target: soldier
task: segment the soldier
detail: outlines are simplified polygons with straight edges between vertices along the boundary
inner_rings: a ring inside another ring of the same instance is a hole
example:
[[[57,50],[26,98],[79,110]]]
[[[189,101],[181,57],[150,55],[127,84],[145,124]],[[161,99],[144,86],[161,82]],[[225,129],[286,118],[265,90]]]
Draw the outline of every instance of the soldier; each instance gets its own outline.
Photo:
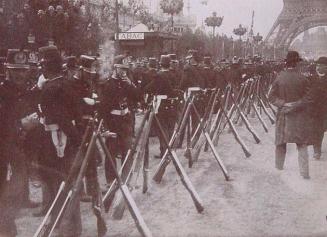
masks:
[[[30,68],[27,62],[27,51],[11,49],[8,51],[6,67],[6,79],[0,83],[0,122],[1,124],[0,131],[3,137],[0,143],[0,174],[0,236],[16,236],[16,230],[14,220],[19,209],[23,207],[36,207],[36,204],[29,200],[29,173],[30,161],[26,153],[26,135],[28,131],[24,118],[27,115],[33,110],[33,102],[29,96],[29,92],[30,87],[33,83],[33,77],[30,72]]]
[[[167,55],[169,56],[171,61],[170,70],[173,76],[173,88],[177,90],[180,84],[182,75],[179,65],[179,60],[178,62],[176,54],[171,54]]]
[[[75,74],[76,76],[76,74],[78,70],[77,64],[77,60],[75,56],[68,56],[66,59],[66,63],[62,66],[64,66],[64,72],[65,72],[68,79],[72,79]]]
[[[146,86],[145,91],[150,94],[155,96],[155,100],[160,101],[160,106],[158,110],[158,117],[166,133],[166,137],[169,138],[171,137],[173,132],[176,120],[176,110],[178,102],[178,98],[175,98],[175,94],[172,82],[173,75],[170,71],[170,57],[167,55],[162,55],[160,60],[160,64],[161,68],[156,77]],[[162,136],[158,130],[160,146],[160,155],[156,155],[155,158],[161,158],[166,150],[166,146]]]
[[[215,72],[213,68],[212,62],[212,58],[210,56],[206,56],[205,58],[204,56],[203,74],[204,78],[206,78],[207,82],[207,88],[215,88],[217,83],[216,82],[216,76]]]
[[[229,70],[227,71],[225,76],[234,90],[238,91],[239,88],[241,83],[242,83],[242,76],[240,60],[235,57],[234,57],[232,61],[232,63]]]
[[[148,64],[147,69],[144,74],[143,77],[143,79],[141,85],[141,89],[143,89],[152,81],[156,78],[157,74],[157,70],[158,66],[157,67],[157,62],[156,58],[149,58],[149,60]]]
[[[43,140],[44,153],[47,155],[43,157],[43,163],[54,170],[53,172],[43,172],[43,177],[48,183],[52,199],[57,192],[58,186],[68,173],[73,159],[81,141],[81,133],[77,128],[75,123],[81,119],[81,113],[79,105],[82,99],[78,95],[73,89],[74,88],[71,81],[64,77],[62,69],[62,60],[58,49],[54,46],[49,46],[38,49],[42,58],[41,63],[43,70],[43,75],[39,79],[38,86],[40,89],[39,112],[44,128],[47,133],[47,140]],[[64,215],[61,225],[61,232],[62,236],[80,236],[81,232],[81,219],[79,202],[75,209],[72,218],[68,220]]]
[[[198,51],[194,50],[193,50],[189,52],[189,54],[186,59],[187,63],[184,68],[181,81],[179,87],[184,91],[191,87],[199,87],[203,89],[207,88],[207,82],[205,78],[203,76],[201,72],[201,68],[199,64],[200,62],[200,57]]]
[[[104,121],[104,123],[109,130],[109,131],[117,134],[116,138],[108,137],[107,144],[116,163],[115,157],[116,159],[120,154],[123,159],[125,157],[127,152],[131,145],[132,141],[134,127],[133,116],[131,111],[134,103],[139,100],[140,93],[138,88],[136,86],[127,76],[127,72],[129,68],[127,65],[122,64],[122,59],[114,65],[114,70],[112,76],[106,81],[101,90],[100,97],[99,112]],[[105,172],[107,183],[110,184],[115,178],[110,162],[107,157],[105,161]]]

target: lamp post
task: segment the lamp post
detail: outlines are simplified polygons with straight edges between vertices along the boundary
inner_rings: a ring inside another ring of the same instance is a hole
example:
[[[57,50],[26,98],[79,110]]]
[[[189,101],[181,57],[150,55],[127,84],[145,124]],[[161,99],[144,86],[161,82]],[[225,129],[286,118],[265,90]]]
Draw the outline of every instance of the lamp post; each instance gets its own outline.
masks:
[[[242,55],[243,48],[242,41],[242,36],[245,35],[246,31],[247,33],[247,29],[240,24],[237,29],[236,27],[233,31],[233,33],[238,36],[239,36],[240,43],[241,47],[241,57]]]
[[[174,15],[179,13],[183,10],[184,4],[183,0],[160,0],[160,7],[163,11],[163,13],[169,14],[171,17],[171,22],[172,32],[174,32]],[[173,52],[174,44],[173,39],[171,46]]]
[[[215,31],[216,27],[220,27],[224,18],[225,17],[218,17],[216,12],[214,12],[213,11],[212,16],[206,18],[205,21],[205,22],[208,27],[212,27],[212,32],[214,38],[215,36]]]
[[[259,44],[263,39],[263,38],[258,32],[257,35],[256,34],[253,38],[254,42],[253,49],[253,54],[255,54],[255,47],[259,45]]]

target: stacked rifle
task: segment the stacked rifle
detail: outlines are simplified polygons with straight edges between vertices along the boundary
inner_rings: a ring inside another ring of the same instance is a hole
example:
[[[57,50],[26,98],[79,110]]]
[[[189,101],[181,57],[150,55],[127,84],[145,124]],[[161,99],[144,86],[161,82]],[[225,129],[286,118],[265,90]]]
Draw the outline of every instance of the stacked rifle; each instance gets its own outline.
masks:
[[[150,174],[149,143],[150,131],[154,124],[158,128],[159,136],[163,137],[167,149],[154,173],[153,180],[157,183],[161,182],[169,164],[172,163],[183,185],[191,197],[197,212],[202,213],[204,209],[203,203],[183,166],[179,156],[178,148],[185,149],[184,155],[188,160],[188,164],[191,169],[200,158],[202,153],[210,150],[214,159],[224,176],[226,181],[230,181],[230,176],[217,149],[220,136],[226,131],[231,132],[235,140],[239,145],[247,158],[251,156],[251,152],[237,130],[240,125],[244,124],[249,134],[255,143],[260,143],[261,139],[250,121],[256,117],[264,131],[268,132],[269,128],[266,122],[267,118],[271,124],[275,123],[276,112],[269,102],[267,94],[272,80],[258,77],[247,80],[237,89],[229,85],[223,90],[217,88],[203,90],[199,88],[191,88],[185,94],[182,107],[179,112],[179,117],[171,137],[168,137],[157,114],[159,103],[155,97],[146,108],[140,126],[135,135],[134,141],[127,153],[119,170],[116,169],[112,156],[101,135],[102,123],[91,122],[86,130],[83,140],[67,179],[61,185],[56,198],[36,233],[34,237],[50,236],[53,230],[63,216],[70,214],[77,202],[87,167],[94,155],[94,151],[98,147],[111,162],[116,178],[111,184],[103,197],[100,190],[93,208],[98,221],[98,236],[104,236],[107,230],[102,212],[103,208],[106,212],[112,210],[113,218],[119,220],[123,218],[124,211],[127,207],[132,216],[141,235],[147,237],[152,236],[132,196],[132,192],[138,187],[138,178],[143,177],[142,190],[144,194],[149,190]],[[205,109],[199,108],[196,102],[200,98],[205,99]]]

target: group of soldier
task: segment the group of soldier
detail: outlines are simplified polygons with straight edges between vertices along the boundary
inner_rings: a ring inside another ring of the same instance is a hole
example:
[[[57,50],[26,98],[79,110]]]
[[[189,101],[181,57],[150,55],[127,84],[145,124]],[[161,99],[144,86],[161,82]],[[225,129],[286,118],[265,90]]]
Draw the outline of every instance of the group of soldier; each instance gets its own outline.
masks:
[[[36,206],[29,198],[29,178],[36,174],[43,183],[43,201],[37,212],[33,213],[36,217],[45,215],[55,197],[61,181],[65,180],[81,143],[88,121],[96,116],[103,120],[105,128],[116,135],[107,137],[106,143],[113,157],[123,160],[132,143],[135,129],[135,117],[139,110],[145,109],[154,98],[162,98],[157,114],[168,137],[173,133],[184,92],[191,88],[196,88],[204,95],[209,89],[216,88],[223,90],[229,85],[237,92],[243,82],[254,76],[264,77],[276,73],[280,68],[280,63],[263,63],[259,57],[244,61],[235,58],[230,62],[223,60],[215,64],[210,56],[202,57],[197,50],[190,50],[185,58],[179,60],[175,54],[161,55],[159,59],[152,57],[144,61],[133,61],[127,53],[115,57],[110,76],[103,79],[99,73],[100,58],[83,55],[78,58],[73,56],[65,58],[65,64],[57,46],[46,46],[39,49],[39,61],[34,73],[26,75],[26,68],[19,60],[24,58],[24,51],[8,50],[5,78],[0,83],[0,131],[3,136],[0,145],[0,236],[17,236],[15,217],[21,207],[31,208]],[[286,98],[282,96],[290,96],[289,92],[282,92],[288,88],[279,84],[284,79],[277,79],[288,73],[293,77],[296,85],[298,74],[287,70],[280,73],[273,85],[271,100],[279,109],[277,123],[277,127],[284,130],[275,134],[283,134],[289,132],[290,126],[285,127],[285,117],[304,106],[311,104],[318,99],[313,98],[315,91],[306,96],[304,89],[296,89],[295,93],[300,93],[302,97],[297,96]],[[73,218],[63,218],[59,232],[60,236],[81,236],[81,216],[79,205],[74,211]],[[287,142],[297,142],[300,152],[309,142],[277,137],[276,168],[283,169]],[[110,185],[115,178],[111,162],[107,156],[104,161],[106,181]],[[162,134],[156,132],[160,145],[160,153],[154,157],[161,158],[167,147]],[[203,115],[207,97],[200,95],[194,103]],[[319,126],[320,141],[315,141],[317,158],[321,151],[323,128]],[[301,173],[304,177],[308,177],[307,163],[304,161]],[[91,188],[84,196],[94,196]],[[302,123],[295,123],[294,128],[299,129]],[[295,139],[302,138],[302,135],[295,134]],[[319,63],[327,64],[323,58]],[[325,75],[324,71],[318,71],[321,75]],[[322,89],[318,85],[313,90]]]
[[[197,50],[190,50],[183,63],[173,54],[162,55],[159,60],[150,57],[146,62],[137,62],[133,64],[127,54],[116,56],[109,78],[102,78],[99,74],[99,59],[83,55],[78,58],[73,56],[65,58],[65,63],[56,46],[46,46],[40,48],[38,53],[39,59],[38,65],[25,67],[26,52],[19,50],[8,50],[7,61],[5,65],[5,78],[1,79],[0,91],[1,105],[1,133],[5,139],[1,139],[0,148],[1,152],[0,161],[1,167],[0,188],[1,192],[0,211],[0,234],[7,236],[15,236],[17,232],[14,221],[19,208],[23,207],[30,208],[38,206],[29,199],[29,178],[36,176],[45,183],[43,187],[43,203],[33,215],[37,217],[45,215],[55,196],[61,182],[66,177],[82,139],[88,120],[96,115],[104,121],[105,128],[116,135],[107,139],[109,149],[114,157],[121,157],[122,161],[133,140],[135,124],[135,115],[139,109],[144,109],[154,96],[165,95],[159,107],[158,116],[168,136],[172,134],[176,121],[183,92],[192,86],[204,90],[210,88],[225,88],[227,84],[232,83],[236,86],[241,84],[247,77],[240,61],[236,60],[229,65],[225,62],[220,63],[220,67],[215,67],[209,55],[202,58]],[[79,207],[74,218],[62,222],[61,235],[66,236],[79,236],[81,232]],[[107,183],[110,184],[115,178],[110,162],[106,158],[104,164]],[[161,157],[166,148],[162,135],[158,134],[160,145],[160,153],[157,157]],[[205,99],[197,101],[200,112],[205,106]],[[247,72],[254,71],[248,67]],[[224,79],[231,78],[230,82]]]

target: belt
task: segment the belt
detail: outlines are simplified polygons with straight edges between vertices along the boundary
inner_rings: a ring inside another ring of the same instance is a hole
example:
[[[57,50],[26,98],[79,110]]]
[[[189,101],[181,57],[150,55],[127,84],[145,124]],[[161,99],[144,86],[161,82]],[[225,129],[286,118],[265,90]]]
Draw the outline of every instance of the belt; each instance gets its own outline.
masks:
[[[90,120],[93,119],[92,115],[84,115],[83,114],[82,119],[86,120]]]
[[[58,124],[48,124],[50,125],[44,124],[45,131],[55,131],[59,130],[59,128]]]
[[[126,108],[122,110],[113,110],[110,112],[112,115],[123,116],[127,115],[129,113],[129,109],[127,108]]]

